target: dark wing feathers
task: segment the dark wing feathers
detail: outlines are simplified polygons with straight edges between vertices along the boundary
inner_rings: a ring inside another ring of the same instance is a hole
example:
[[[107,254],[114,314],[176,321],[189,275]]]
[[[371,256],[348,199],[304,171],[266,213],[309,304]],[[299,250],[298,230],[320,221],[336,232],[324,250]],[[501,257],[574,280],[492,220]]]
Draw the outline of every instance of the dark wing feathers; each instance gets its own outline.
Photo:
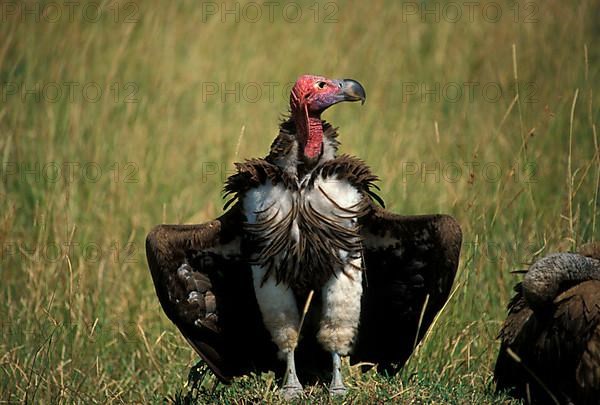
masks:
[[[366,272],[361,321],[357,346],[352,357],[352,362],[371,362],[380,364],[380,370],[394,372],[408,359],[418,341],[423,337],[435,316],[447,301],[458,265],[462,238],[460,227],[453,218],[445,215],[407,216],[395,215],[373,206],[373,213],[362,220]],[[419,322],[426,299],[427,303],[420,327]]]
[[[343,178],[363,192],[373,200],[383,207],[386,207],[383,199],[373,191],[373,189],[380,190],[380,188],[375,184],[379,179],[362,160],[356,157],[348,155],[343,155],[335,159],[324,163],[319,173],[325,178],[336,175]]]
[[[579,284],[559,295],[555,301],[556,309],[553,322],[554,326],[548,336],[557,335],[552,341],[550,349],[559,353],[557,361],[562,365],[561,371],[570,370],[572,374],[576,388],[570,392],[576,392],[580,403],[600,404],[600,336],[599,332],[600,324],[600,281],[588,281]],[[544,353],[539,354],[547,357],[546,348],[540,348]],[[564,381],[567,375],[563,374],[559,378]]]
[[[324,163],[316,174],[321,174],[324,178],[331,177],[335,175],[341,176],[350,183],[363,189],[366,189],[370,187],[375,187],[374,182],[378,181],[378,177],[372,173],[369,167],[360,159],[356,157],[348,155],[342,155],[333,160],[328,161]]]
[[[576,380],[578,384],[585,393],[584,395],[590,398],[590,402],[595,399],[596,403],[600,402],[599,394],[600,388],[600,319],[595,328],[590,334],[590,338],[581,357],[581,360],[576,370]]]
[[[237,201],[249,190],[267,182],[275,184],[281,181],[285,181],[288,177],[280,168],[264,159],[250,159],[240,163],[235,163],[237,173],[229,176],[225,183],[224,190],[224,198],[230,198],[224,206],[224,210],[228,210],[229,206]]]
[[[241,375],[252,371],[272,369],[276,366],[276,350],[262,322],[254,295],[251,276],[247,264],[241,259],[238,234],[241,222],[240,208],[236,205],[221,217],[213,221],[200,225],[159,225],[149,233],[146,243],[147,258],[158,297],[167,316],[179,329],[191,345],[206,362],[222,382],[229,382],[232,376]]]
[[[516,293],[509,303],[508,308],[511,315],[506,320],[499,334],[498,338],[509,345],[520,344],[518,339],[522,336],[518,333],[524,328],[531,327],[535,327],[535,321],[529,322],[534,310],[528,307],[522,294],[522,288],[521,283],[518,283],[514,289]]]
[[[530,308],[522,294],[521,287],[517,285],[517,293],[509,305],[509,314],[499,334],[501,346],[494,372],[498,390],[506,390],[516,397],[525,398],[530,395],[535,403],[552,403],[552,395],[561,403],[569,401],[586,404],[600,404],[600,281],[586,281],[570,288],[558,295],[551,307],[535,312]],[[521,359],[521,365],[506,351],[509,347]]]

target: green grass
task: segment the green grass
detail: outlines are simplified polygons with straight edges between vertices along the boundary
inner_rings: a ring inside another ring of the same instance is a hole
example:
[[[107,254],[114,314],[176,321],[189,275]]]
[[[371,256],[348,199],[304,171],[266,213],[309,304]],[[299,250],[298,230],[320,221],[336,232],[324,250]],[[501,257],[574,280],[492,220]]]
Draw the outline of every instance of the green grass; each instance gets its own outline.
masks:
[[[600,56],[597,1],[542,1],[529,8],[521,1],[518,23],[509,2],[499,2],[503,15],[498,23],[484,20],[479,6],[470,22],[465,8],[459,22],[410,15],[403,21],[400,1],[320,3],[317,23],[312,2],[300,4],[304,15],[297,24],[284,19],[280,4],[269,22],[267,7],[257,23],[249,13],[236,24],[233,16],[207,18],[200,1],[121,3],[101,2],[104,11],[96,23],[82,17],[84,2],[52,23],[30,14],[20,18],[1,8],[0,39],[0,155],[2,174],[0,194],[0,401],[51,403],[159,402],[185,397],[185,381],[196,356],[161,311],[145,261],[143,238],[157,222],[186,223],[210,220],[221,213],[221,185],[235,160],[264,155],[277,131],[278,120],[287,109],[285,85],[306,72],[357,79],[367,88],[368,103],[336,106],[325,117],[341,127],[342,151],[362,156],[381,177],[382,194],[390,210],[406,214],[445,212],[455,216],[463,228],[464,242],[454,295],[431,331],[399,376],[389,379],[348,367],[351,402],[502,403],[508,399],[493,393],[492,370],[498,346],[495,340],[516,276],[509,273],[545,253],[572,248],[599,235],[600,224],[598,196],[600,169],[596,123],[599,117]],[[207,403],[279,402],[272,375],[243,378],[229,386],[216,385],[210,377],[204,384],[198,399]],[[478,82],[473,98],[441,93],[438,101],[418,90],[416,95],[406,94],[413,84],[450,90],[467,82]],[[206,94],[211,82],[248,92],[239,97]],[[311,401],[328,401],[322,385],[308,388]],[[34,89],[38,85],[42,96],[13,94],[14,87]],[[81,95],[84,85],[93,99],[98,86],[104,92],[95,103]],[[66,81],[80,83],[68,98]],[[55,167],[75,169],[71,179],[63,169],[56,176]],[[269,100],[267,82],[274,82],[274,97]],[[254,100],[255,82],[264,94]],[[503,94],[496,100],[492,91],[499,87]],[[480,91],[491,82],[487,99]],[[331,11],[336,22],[322,21]],[[446,3],[426,2],[430,8]],[[56,85],[64,95],[55,97]]]

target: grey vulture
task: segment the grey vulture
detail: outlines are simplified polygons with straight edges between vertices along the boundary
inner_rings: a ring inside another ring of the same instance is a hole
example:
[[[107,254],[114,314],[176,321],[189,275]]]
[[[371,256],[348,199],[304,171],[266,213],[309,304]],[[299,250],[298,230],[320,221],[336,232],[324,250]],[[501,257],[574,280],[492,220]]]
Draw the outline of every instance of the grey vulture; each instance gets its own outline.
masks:
[[[549,403],[600,404],[600,243],[591,243],[583,246],[577,253],[559,253],[546,256],[530,266],[522,282],[515,286],[516,294],[509,303],[508,315],[499,335],[501,346],[495,368],[495,378],[498,390],[504,390],[515,397],[523,399],[527,402],[543,404]]]
[[[165,313],[219,379],[227,384],[234,376],[274,369],[284,379],[282,393],[287,399],[298,395],[303,391],[296,369],[302,378],[318,378],[331,374],[331,395],[346,393],[340,368],[340,356],[351,355],[351,362],[376,363],[380,372],[396,373],[410,355],[449,296],[458,264],[462,237],[460,227],[452,217],[445,215],[402,216],[385,211],[381,199],[374,193],[376,177],[360,158],[338,154],[337,129],[321,119],[323,110],[341,101],[364,101],[366,97],[362,84],[350,79],[335,80],[305,74],[298,79],[291,91],[289,118],[282,122],[268,156],[235,164],[238,171],[227,179],[224,190],[230,198],[221,217],[201,225],[158,225],[148,234],[146,244],[147,258],[158,298]],[[302,314],[309,295],[314,298],[304,319]]]

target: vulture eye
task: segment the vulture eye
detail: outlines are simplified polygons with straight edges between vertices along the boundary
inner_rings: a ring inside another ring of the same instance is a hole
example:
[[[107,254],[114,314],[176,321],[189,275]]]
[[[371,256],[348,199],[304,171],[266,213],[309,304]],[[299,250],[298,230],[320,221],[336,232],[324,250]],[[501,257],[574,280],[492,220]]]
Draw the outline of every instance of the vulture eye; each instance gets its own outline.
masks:
[[[320,89],[322,89],[326,87],[327,85],[327,83],[322,81],[320,82],[318,82],[317,85]]]

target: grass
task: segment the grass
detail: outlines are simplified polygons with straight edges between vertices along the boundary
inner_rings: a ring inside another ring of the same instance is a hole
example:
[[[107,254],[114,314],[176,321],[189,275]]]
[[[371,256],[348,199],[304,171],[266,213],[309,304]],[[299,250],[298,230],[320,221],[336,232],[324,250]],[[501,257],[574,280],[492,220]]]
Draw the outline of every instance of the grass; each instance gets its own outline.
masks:
[[[397,1],[317,3],[295,3],[303,12],[300,22],[278,2],[271,20],[265,5],[259,18],[241,1],[239,23],[233,15],[209,15],[221,2],[121,2],[100,1],[101,15],[85,9],[86,1],[57,15],[52,2],[28,2],[30,14],[23,13],[23,3],[2,3],[0,30],[0,153],[2,176],[0,183],[0,400],[10,402],[55,403],[160,402],[185,398],[187,373],[198,359],[160,309],[144,258],[144,236],[154,224],[202,222],[220,215],[222,204],[220,189],[235,160],[265,154],[287,107],[286,85],[305,72],[358,79],[367,89],[368,103],[336,106],[325,117],[341,127],[342,151],[362,156],[381,177],[382,194],[390,210],[404,214],[443,212],[456,216],[464,231],[464,242],[455,293],[433,329],[397,378],[387,378],[347,367],[350,402],[503,403],[509,399],[493,392],[492,371],[498,345],[495,339],[517,276],[508,273],[549,252],[571,249],[600,235],[599,196],[600,161],[596,123],[599,117],[600,56],[597,2],[585,0],[574,5],[557,0],[518,4],[498,1],[503,16],[495,23],[482,17],[483,2],[470,20],[466,8],[457,23],[444,2],[410,3],[439,9],[439,16],[413,14]],[[230,386],[217,385],[210,376],[198,394],[198,401],[215,403],[278,402],[272,374],[242,378]],[[328,402],[323,386],[308,387],[311,402]]]

